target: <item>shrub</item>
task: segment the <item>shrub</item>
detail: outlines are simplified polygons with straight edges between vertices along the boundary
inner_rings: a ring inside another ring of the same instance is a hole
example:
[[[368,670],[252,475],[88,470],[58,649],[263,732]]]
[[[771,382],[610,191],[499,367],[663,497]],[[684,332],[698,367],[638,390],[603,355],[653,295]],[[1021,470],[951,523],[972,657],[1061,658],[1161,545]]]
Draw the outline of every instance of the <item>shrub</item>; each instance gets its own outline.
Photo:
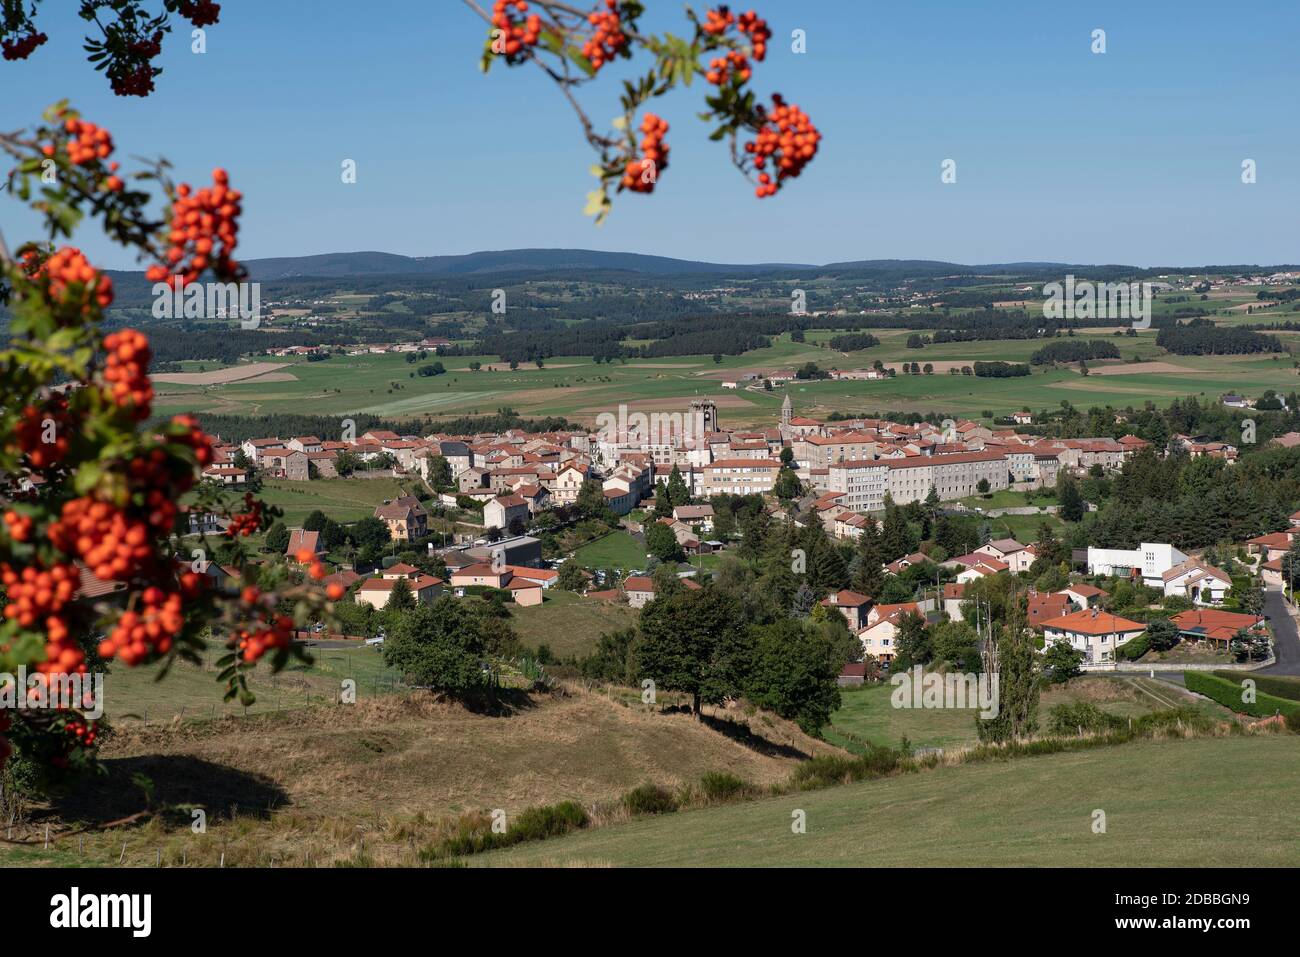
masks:
[[[1125,723],[1123,719],[1106,712],[1089,702],[1082,701],[1070,704],[1059,704],[1050,709],[1047,725],[1048,733],[1054,735],[1070,735],[1079,733],[1080,729],[1086,732],[1103,732],[1123,727]]]
[[[1214,675],[1239,684],[1245,677],[1255,681],[1258,690],[1273,696],[1287,699],[1293,701],[1300,701],[1300,677],[1261,675],[1249,672],[1241,673],[1230,671],[1214,671]]]
[[[479,853],[528,841],[538,841],[563,835],[586,826],[590,822],[587,813],[581,805],[570,800],[552,805],[527,808],[508,824],[504,834],[491,831],[492,818],[480,813],[463,815],[457,822],[457,832],[439,843],[421,850],[419,856],[422,862],[430,862]]]
[[[1117,654],[1121,655],[1131,661],[1136,661],[1146,654],[1150,647],[1146,634],[1144,633],[1122,645],[1117,650]]]
[[[677,799],[669,789],[656,784],[646,783],[635,788],[623,796],[623,803],[629,813],[634,815],[672,813],[678,809]]]
[[[587,813],[581,805],[573,801],[566,801],[552,805],[529,808],[522,812],[508,828],[506,836],[511,844],[523,841],[542,840],[563,835],[586,826],[589,821]]]
[[[727,772],[709,772],[700,779],[699,788],[702,795],[707,801],[719,803],[742,799],[750,795],[753,791],[752,786],[747,782]]]
[[[1198,672],[1184,672],[1185,686],[1191,691],[1202,694],[1238,713],[1259,717],[1270,717],[1279,713],[1285,715],[1300,711],[1300,702],[1258,692],[1255,702],[1243,702],[1243,691],[1239,679],[1235,682],[1213,674]]]

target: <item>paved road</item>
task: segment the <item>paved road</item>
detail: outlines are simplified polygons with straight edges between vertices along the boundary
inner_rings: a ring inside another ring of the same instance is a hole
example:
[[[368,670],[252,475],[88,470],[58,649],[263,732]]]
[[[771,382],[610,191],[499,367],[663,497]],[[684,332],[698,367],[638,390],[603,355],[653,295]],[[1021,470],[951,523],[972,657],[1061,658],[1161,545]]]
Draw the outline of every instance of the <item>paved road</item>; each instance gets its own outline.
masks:
[[[1262,674],[1293,675],[1300,675],[1300,637],[1295,620],[1289,614],[1280,589],[1268,588],[1265,597],[1265,612],[1273,628],[1275,637],[1274,647],[1276,663],[1258,671]]]

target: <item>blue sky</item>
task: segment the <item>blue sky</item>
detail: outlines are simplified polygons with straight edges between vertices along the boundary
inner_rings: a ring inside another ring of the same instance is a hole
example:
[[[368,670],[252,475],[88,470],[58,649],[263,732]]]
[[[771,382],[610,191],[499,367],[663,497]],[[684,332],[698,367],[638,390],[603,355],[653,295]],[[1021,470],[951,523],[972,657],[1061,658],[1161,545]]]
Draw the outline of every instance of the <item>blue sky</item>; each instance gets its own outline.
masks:
[[[592,158],[567,103],[534,66],[480,73],[476,65],[487,26],[459,0],[225,0],[205,55],[193,55],[179,29],[169,38],[156,93],[145,100],[115,97],[81,57],[82,22],[50,1],[40,23],[52,40],[25,63],[0,62],[0,125],[9,130],[35,119],[44,105],[64,96],[114,132],[121,153],[168,156],[182,178],[205,182],[212,165],[224,165],[247,197],[240,249],[246,258],[372,249],[420,256],[530,246],[588,247],[728,262],[928,258],[971,263],[1034,260],[1171,264],[1296,262],[1295,210],[1300,207],[1300,126],[1296,122],[1300,5],[1293,0],[1258,0],[1246,6],[1203,0],[1076,2],[1069,0],[762,1],[756,6],[775,32],[768,56],[751,81],[763,95],[778,91],[807,111],[824,134],[821,153],[800,178],[775,198],[758,201],[697,118],[703,85],[669,94],[654,108],[669,121],[672,158],[652,197],[622,194],[607,225],[596,229],[582,213]],[[578,92],[594,119],[616,115],[619,68]],[[648,0],[643,30],[685,30],[681,3]],[[124,254],[84,233],[80,244],[105,266],[130,267]],[[0,222],[12,243],[31,225],[10,199],[0,204]],[[1242,185],[1239,168],[1246,157],[1258,163],[1258,183]],[[788,38],[795,27],[807,31],[807,53],[793,54]],[[357,161],[358,183],[340,183],[340,163]],[[1106,30],[1107,53],[1089,52],[1093,29]],[[957,183],[940,183],[940,163],[956,160]]]

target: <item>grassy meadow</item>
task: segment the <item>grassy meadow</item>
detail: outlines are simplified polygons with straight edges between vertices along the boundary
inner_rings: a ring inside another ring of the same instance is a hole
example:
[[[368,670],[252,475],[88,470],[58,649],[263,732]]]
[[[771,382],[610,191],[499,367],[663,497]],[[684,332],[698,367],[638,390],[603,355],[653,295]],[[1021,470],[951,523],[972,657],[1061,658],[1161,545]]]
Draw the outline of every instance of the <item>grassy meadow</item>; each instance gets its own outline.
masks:
[[[1300,826],[1289,800],[1300,783],[1300,737],[1291,734],[1141,742],[1097,750],[948,767],[754,801],[635,820],[485,855],[472,861],[475,866],[752,866],[985,867],[989,866],[1274,867],[1300,865]],[[806,814],[806,834],[792,833],[792,813],[798,809]],[[1105,833],[1094,833],[1095,811],[1105,813]]]
[[[873,330],[881,345],[845,355],[826,348],[831,331],[810,331],[804,344],[779,336],[770,347],[713,362],[709,356],[673,357],[598,365],[583,357],[552,357],[540,370],[532,365],[487,371],[495,357],[447,357],[445,375],[420,378],[402,355],[335,356],[324,362],[286,361],[271,375],[217,385],[157,384],[159,412],[258,414],[306,411],[343,418],[357,412],[409,419],[489,412],[506,405],[532,416],[561,415],[591,424],[601,412],[615,412],[621,402],[634,411],[683,411],[692,398],[713,398],[718,404],[720,421],[730,425],[769,424],[777,420],[784,390],[722,389],[722,381],[745,373],[795,369],[810,360],[825,368],[862,368],[879,359],[892,367],[904,362],[933,363],[936,373],[874,381],[795,381],[788,388],[798,413],[819,416],[841,413],[941,412],[961,416],[1059,408],[1063,400],[1084,408],[1091,405],[1140,406],[1148,400],[1161,405],[1192,393],[1213,398],[1250,382],[1252,389],[1294,390],[1300,383],[1290,357],[1181,357],[1161,354],[1150,330],[1133,337],[1113,337],[1104,332],[1080,334],[1116,342],[1124,359],[1117,363],[1094,363],[1091,375],[1081,376],[1076,368],[1036,369],[1030,377],[995,379],[947,374],[948,366],[982,360],[1026,361],[1042,340],[953,343],[906,349],[907,330]],[[469,362],[480,361],[486,368],[473,373]]]

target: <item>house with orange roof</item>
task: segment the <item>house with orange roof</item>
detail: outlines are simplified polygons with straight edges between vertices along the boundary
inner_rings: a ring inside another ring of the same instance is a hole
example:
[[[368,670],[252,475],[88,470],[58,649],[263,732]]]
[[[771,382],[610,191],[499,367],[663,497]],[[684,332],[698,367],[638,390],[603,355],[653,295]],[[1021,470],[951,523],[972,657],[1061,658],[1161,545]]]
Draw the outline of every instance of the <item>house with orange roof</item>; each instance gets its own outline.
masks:
[[[291,531],[288,545],[285,552],[287,557],[294,561],[300,550],[308,550],[315,556],[319,557],[325,554],[325,549],[320,543],[318,531],[308,531],[300,529]]]
[[[484,526],[489,529],[506,529],[516,522],[526,523],[531,515],[528,501],[517,494],[497,495],[486,503],[483,510]]]
[[[1066,642],[1073,648],[1084,653],[1084,663],[1097,663],[1114,661],[1117,649],[1146,631],[1146,625],[1095,608],[1077,611],[1058,617],[1047,619],[1041,622],[1046,646],[1052,642],[1059,641]]]
[[[959,583],[944,583],[941,598],[943,611],[952,621],[964,621],[962,607],[966,585]]]
[[[1067,586],[1056,593],[1065,596],[1074,604],[1085,609],[1098,606],[1108,595],[1107,591],[1089,584],[1081,583]]]
[[[1072,611],[1072,606],[1070,598],[1064,594],[1057,593],[1053,594],[1031,594],[1028,599],[1027,610],[1027,624],[1036,631],[1042,631],[1042,622],[1064,616]]]
[[[1172,621],[1178,626],[1180,633],[1185,639],[1212,641],[1227,646],[1241,631],[1258,632],[1264,628],[1265,618],[1258,616],[1229,612],[1217,609],[1198,608],[1182,612],[1172,617]]]
[[[506,565],[496,566],[486,562],[478,562],[451,572],[451,586],[458,590],[458,594],[463,594],[462,588],[478,586],[497,588],[505,588],[514,575]]]
[[[841,611],[847,621],[849,629],[856,631],[866,624],[866,618],[873,600],[871,597],[848,589],[844,589],[832,594],[819,603],[823,606]]]
[[[920,605],[915,602],[874,605],[868,612],[865,626],[858,631],[858,637],[863,642],[864,653],[871,655],[881,662],[891,662],[897,651],[897,637],[903,618],[911,613],[926,618]]]
[[[389,602],[393,589],[399,581],[405,582],[411,594],[417,602],[424,604],[432,603],[443,590],[444,580],[435,576],[422,576],[412,579],[397,577],[377,577],[371,578],[362,583],[355,593],[354,600],[358,603],[368,604],[377,610],[384,608]]]

